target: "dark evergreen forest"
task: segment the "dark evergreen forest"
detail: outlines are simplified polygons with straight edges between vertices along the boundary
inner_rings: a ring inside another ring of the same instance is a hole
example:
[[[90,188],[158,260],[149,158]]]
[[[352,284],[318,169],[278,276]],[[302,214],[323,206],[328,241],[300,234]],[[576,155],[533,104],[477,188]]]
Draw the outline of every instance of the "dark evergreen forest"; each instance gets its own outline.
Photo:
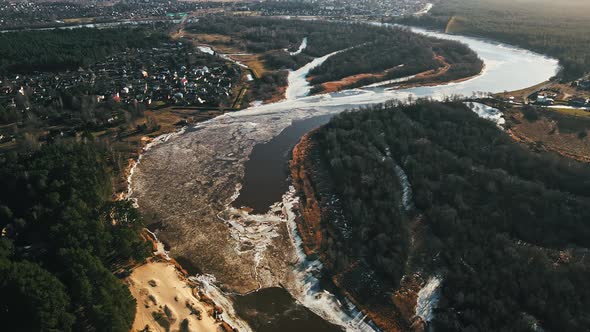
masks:
[[[138,48],[153,47],[168,39],[165,33],[153,30],[140,28],[134,29],[121,28],[103,29],[81,28],[68,30],[34,31],[14,32],[0,34],[0,75],[28,73],[34,71],[45,71],[76,70],[82,66],[86,66],[103,61],[108,56],[129,48]]]
[[[0,317],[7,331],[129,331],[135,315],[135,300],[125,285],[112,274],[116,271],[124,271],[129,262],[142,262],[150,252],[150,246],[138,235],[144,224],[129,201],[113,202],[110,167],[105,153],[91,144],[55,144],[47,145],[33,153],[7,153],[0,156],[0,227],[3,231],[0,244]]]
[[[535,153],[516,143],[492,123],[479,118],[461,102],[438,103],[421,101],[413,105],[402,106],[391,103],[371,109],[341,114],[314,134],[313,154],[318,171],[314,174],[314,184],[321,197],[338,197],[342,217],[334,218],[334,213],[326,213],[323,223],[329,237],[323,249],[335,272],[350,266],[364,266],[364,277],[373,273],[374,277],[354,282],[351,287],[362,287],[362,292],[349,290],[367,302],[385,290],[395,290],[402,275],[421,270],[443,276],[442,294],[433,324],[437,331],[531,331],[530,316],[535,317],[543,328],[553,331],[587,331],[590,327],[590,266],[587,258],[590,241],[590,167],[553,155]],[[396,165],[404,170],[413,189],[412,208],[407,211],[402,207],[402,186],[395,170]],[[417,222],[424,226],[418,235],[410,233]],[[412,242],[421,243],[422,248],[412,248]],[[410,257],[412,252],[420,252],[418,257]],[[387,296],[381,296],[382,301],[390,301]]]

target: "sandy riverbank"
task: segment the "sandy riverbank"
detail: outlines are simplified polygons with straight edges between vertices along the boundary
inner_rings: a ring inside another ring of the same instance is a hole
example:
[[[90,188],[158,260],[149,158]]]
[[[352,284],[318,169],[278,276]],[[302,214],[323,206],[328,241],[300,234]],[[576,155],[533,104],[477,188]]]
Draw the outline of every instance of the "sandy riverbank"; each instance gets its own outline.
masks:
[[[189,281],[173,263],[154,258],[149,262],[134,269],[132,275],[125,280],[132,294],[137,300],[137,311],[133,326],[133,331],[141,331],[148,327],[150,331],[167,331],[165,326],[169,323],[169,330],[176,331],[183,331],[183,325],[189,328],[185,331],[195,331],[212,332],[229,331],[224,323],[215,319],[213,315],[215,308],[212,304],[205,302],[207,298],[199,296],[197,285]]]
[[[224,309],[213,301],[206,293],[199,283],[189,279],[189,274],[177,261],[169,257],[162,244],[151,232],[146,229],[142,236],[153,245],[153,256],[147,259],[146,263],[135,267],[131,275],[124,280],[136,302],[136,313],[133,326],[131,331],[186,331],[225,332],[238,331],[224,321],[222,316]],[[115,199],[127,199],[131,193],[130,179],[143,153],[148,150],[151,144],[157,144],[166,139],[175,133],[180,133],[184,130],[170,131],[154,139],[147,137],[142,137],[137,160],[130,158],[123,174],[128,185],[127,190],[118,193]]]

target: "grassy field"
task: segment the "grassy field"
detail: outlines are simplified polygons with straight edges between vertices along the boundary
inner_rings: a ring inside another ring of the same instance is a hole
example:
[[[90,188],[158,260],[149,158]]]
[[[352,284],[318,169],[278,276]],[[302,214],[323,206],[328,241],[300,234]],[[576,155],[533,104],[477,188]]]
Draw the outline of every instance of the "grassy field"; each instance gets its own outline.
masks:
[[[216,51],[221,53],[230,54],[232,58],[248,66],[253,72],[257,79],[259,78],[268,71],[264,64],[260,54],[250,54],[245,50],[238,47],[235,41],[240,39],[235,39],[231,36],[219,34],[200,34],[190,33],[183,30],[179,32],[172,34],[172,38],[176,40],[187,40],[192,42],[196,46],[211,46]]]
[[[588,118],[590,119],[590,112],[588,111],[583,110],[579,109],[561,108],[549,108],[546,110],[553,111],[570,116]]]
[[[264,62],[261,58],[261,55],[255,54],[245,54],[243,55],[231,55],[232,58],[243,63],[249,67],[252,71],[256,79],[260,77],[269,70],[265,66]]]

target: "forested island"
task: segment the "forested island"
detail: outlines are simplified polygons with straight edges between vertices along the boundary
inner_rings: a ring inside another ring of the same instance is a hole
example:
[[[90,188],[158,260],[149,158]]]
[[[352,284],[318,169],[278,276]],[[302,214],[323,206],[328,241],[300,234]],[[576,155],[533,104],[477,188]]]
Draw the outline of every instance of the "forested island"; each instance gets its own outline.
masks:
[[[466,46],[454,41],[440,40],[420,35],[400,27],[371,25],[366,23],[290,20],[254,17],[235,18],[216,16],[202,18],[197,22],[188,26],[185,30],[203,39],[212,39],[214,45],[242,50],[260,55],[260,65],[272,71],[295,70],[315,58],[337,52],[325,62],[311,71],[308,78],[313,86],[312,92],[332,91],[362,86],[377,82],[421,74],[412,83],[426,83],[450,81],[474,76],[481,72],[484,63]],[[276,89],[281,80],[273,80],[265,89]],[[299,54],[295,52],[305,37],[307,41],[306,46]]]
[[[303,218],[297,222],[307,253],[320,257],[333,281],[369,314],[371,319],[385,329],[412,330],[425,323],[414,311],[418,289],[433,275],[442,281],[430,325],[438,331],[530,331],[535,326],[554,331],[582,331],[590,326],[589,264],[586,258],[590,244],[590,191],[590,169],[585,165],[550,154],[534,152],[516,143],[493,123],[480,118],[461,102],[421,102],[405,106],[390,103],[366,110],[341,114],[301,141],[294,152],[291,173],[302,200]]]

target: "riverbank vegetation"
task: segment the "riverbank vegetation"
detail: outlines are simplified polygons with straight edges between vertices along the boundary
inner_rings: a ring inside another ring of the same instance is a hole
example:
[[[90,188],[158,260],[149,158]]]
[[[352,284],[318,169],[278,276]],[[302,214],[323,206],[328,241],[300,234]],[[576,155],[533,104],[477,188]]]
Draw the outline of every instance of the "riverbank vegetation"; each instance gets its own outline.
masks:
[[[55,144],[46,146],[36,152],[16,154],[12,153],[0,155],[0,186],[4,189],[0,193],[0,227],[2,234],[0,241],[0,290],[3,295],[0,299],[0,316],[4,327],[10,330],[43,331],[57,330],[64,331],[98,330],[129,331],[135,315],[135,301],[126,286],[112,274],[117,271],[125,276],[125,267],[134,262],[142,262],[150,252],[151,247],[138,235],[143,225],[137,212],[128,201],[112,202],[112,176],[106,152],[91,143],[83,144]]]
[[[314,169],[310,173],[322,209],[322,254],[331,274],[338,277],[346,291],[363,304],[385,303],[394,311],[399,309],[391,295],[398,290],[402,275],[409,276],[418,271],[440,275],[442,279],[441,296],[432,323],[436,329],[444,331],[473,330],[529,331],[534,322],[549,330],[580,331],[590,326],[589,264],[585,258],[590,247],[590,191],[590,170],[585,165],[547,153],[536,153],[516,143],[492,123],[479,118],[462,103],[419,102],[410,106],[385,105],[361,112],[349,112],[336,117],[312,136],[314,143],[309,154]],[[410,205],[402,199],[405,184],[400,180],[399,166],[407,175],[412,191]],[[398,323],[409,328],[410,322]]]
[[[454,33],[479,36],[511,44],[553,56],[559,59],[563,67],[562,75],[567,80],[577,79],[590,71],[590,54],[586,48],[590,42],[590,21],[587,16],[590,9],[590,2],[582,0],[566,0],[562,1],[536,0],[513,1],[507,0],[474,0],[470,1],[454,0],[444,0],[436,4],[428,14],[420,17],[408,17],[401,20],[402,23],[425,26],[431,28],[445,30],[450,33]]]

